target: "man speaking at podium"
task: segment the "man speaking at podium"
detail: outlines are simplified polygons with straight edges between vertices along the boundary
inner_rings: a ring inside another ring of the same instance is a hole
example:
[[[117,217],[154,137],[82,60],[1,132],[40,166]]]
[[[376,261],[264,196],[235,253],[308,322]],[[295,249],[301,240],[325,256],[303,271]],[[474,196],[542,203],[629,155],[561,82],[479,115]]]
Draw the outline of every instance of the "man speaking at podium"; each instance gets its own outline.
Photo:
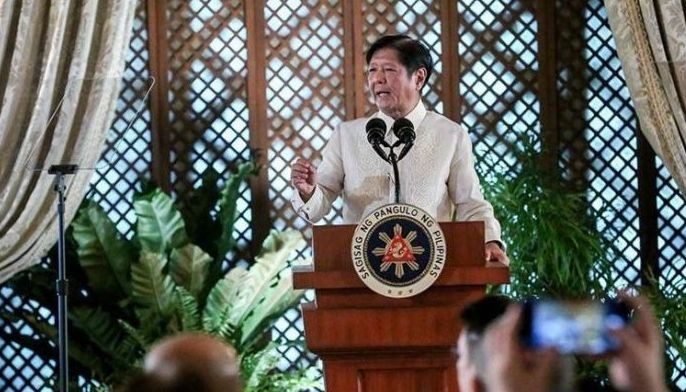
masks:
[[[409,150],[403,149],[398,164],[400,183],[399,202],[419,207],[440,221],[451,221],[455,208],[458,221],[485,221],[485,260],[509,263],[500,238],[500,225],[494,216],[492,206],[483,198],[473,162],[472,145],[468,135],[458,124],[439,114],[427,111],[421,99],[421,90],[431,75],[433,64],[429,49],[418,41],[404,35],[383,36],[372,44],[366,56],[367,68],[367,86],[379,111],[370,118],[361,118],[338,125],[322,153],[322,162],[316,170],[310,161],[298,157],[291,167],[291,182],[294,188],[292,203],[298,214],[313,223],[326,216],[339,193],[343,198],[343,219],[345,223],[357,223],[375,209],[393,202],[395,183],[392,166],[382,157],[379,145],[371,145],[369,136],[370,124],[374,124],[372,131],[386,130],[383,142],[392,145],[398,140],[392,129],[397,120],[403,118],[409,120],[415,131]],[[374,117],[383,121],[370,122]]]

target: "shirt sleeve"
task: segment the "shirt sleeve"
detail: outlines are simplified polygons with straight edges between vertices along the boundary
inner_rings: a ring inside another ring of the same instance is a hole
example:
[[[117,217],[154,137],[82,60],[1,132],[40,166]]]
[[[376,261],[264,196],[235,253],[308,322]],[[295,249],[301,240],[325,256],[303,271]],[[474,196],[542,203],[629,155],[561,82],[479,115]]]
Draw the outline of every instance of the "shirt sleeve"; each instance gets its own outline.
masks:
[[[484,221],[485,227],[485,242],[497,241],[502,245],[500,224],[495,217],[490,203],[483,198],[478,177],[475,170],[472,149],[472,144],[467,133],[460,128],[456,148],[452,159],[448,181],[448,188],[451,198],[457,209],[457,221]]]
[[[314,192],[307,202],[303,201],[298,191],[294,187],[292,191],[291,204],[298,215],[307,220],[314,223],[320,220],[328,214],[334,202],[343,189],[344,174],[341,150],[342,151],[341,130],[339,125],[334,130],[331,138],[322,152],[322,161],[317,170],[317,182]]]

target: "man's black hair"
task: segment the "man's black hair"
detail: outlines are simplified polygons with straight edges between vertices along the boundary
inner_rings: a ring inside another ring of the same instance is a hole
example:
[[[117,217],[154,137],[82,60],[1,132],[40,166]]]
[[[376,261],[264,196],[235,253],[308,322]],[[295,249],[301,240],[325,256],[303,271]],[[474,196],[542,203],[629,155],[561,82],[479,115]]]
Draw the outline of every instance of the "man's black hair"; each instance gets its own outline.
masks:
[[[406,35],[387,35],[381,37],[373,43],[367,52],[366,57],[366,63],[369,64],[375,52],[387,48],[395,49],[398,55],[400,61],[407,71],[409,76],[411,75],[420,68],[425,68],[427,73],[424,85],[427,84],[433,70],[433,63],[430,51],[426,46],[419,41],[412,38]]]
[[[504,314],[511,301],[509,298],[499,295],[487,295],[482,298],[466,306],[461,312],[460,317],[463,324],[463,328],[466,328],[469,333],[481,336],[492,322]]]

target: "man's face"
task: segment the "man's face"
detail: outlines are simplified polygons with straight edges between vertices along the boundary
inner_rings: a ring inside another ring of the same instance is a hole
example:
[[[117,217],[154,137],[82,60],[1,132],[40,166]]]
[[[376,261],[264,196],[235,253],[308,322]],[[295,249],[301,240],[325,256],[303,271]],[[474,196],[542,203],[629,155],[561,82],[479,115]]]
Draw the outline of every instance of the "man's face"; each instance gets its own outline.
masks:
[[[369,89],[379,110],[395,119],[405,116],[415,107],[420,98],[420,90],[426,78],[426,69],[420,68],[410,76],[400,61],[396,50],[391,48],[384,48],[375,52],[368,65],[367,76],[367,81]]]
[[[463,327],[458,339],[457,351],[458,358],[457,363],[458,383],[460,392],[473,392],[478,390],[478,377],[476,371],[476,367],[469,355],[469,352],[467,338],[467,333]]]

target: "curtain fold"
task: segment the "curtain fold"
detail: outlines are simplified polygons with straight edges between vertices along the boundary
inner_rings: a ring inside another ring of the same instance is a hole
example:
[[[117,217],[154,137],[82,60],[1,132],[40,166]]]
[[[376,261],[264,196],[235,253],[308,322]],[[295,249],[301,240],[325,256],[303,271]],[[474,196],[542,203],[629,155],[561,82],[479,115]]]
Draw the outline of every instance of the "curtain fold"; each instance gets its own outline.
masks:
[[[605,0],[610,24],[617,46],[617,50],[643,133],[674,179],[682,194],[686,196],[686,16],[683,0]]]
[[[17,272],[37,262],[57,240],[56,195],[53,189],[53,177],[44,170],[52,164],[74,163],[85,169],[94,167],[104,146],[107,132],[113,120],[135,12],[136,0],[62,0],[58,1],[30,0],[4,0],[0,6],[0,283]],[[67,177],[65,220],[70,223],[89,186],[92,170],[83,170]]]

